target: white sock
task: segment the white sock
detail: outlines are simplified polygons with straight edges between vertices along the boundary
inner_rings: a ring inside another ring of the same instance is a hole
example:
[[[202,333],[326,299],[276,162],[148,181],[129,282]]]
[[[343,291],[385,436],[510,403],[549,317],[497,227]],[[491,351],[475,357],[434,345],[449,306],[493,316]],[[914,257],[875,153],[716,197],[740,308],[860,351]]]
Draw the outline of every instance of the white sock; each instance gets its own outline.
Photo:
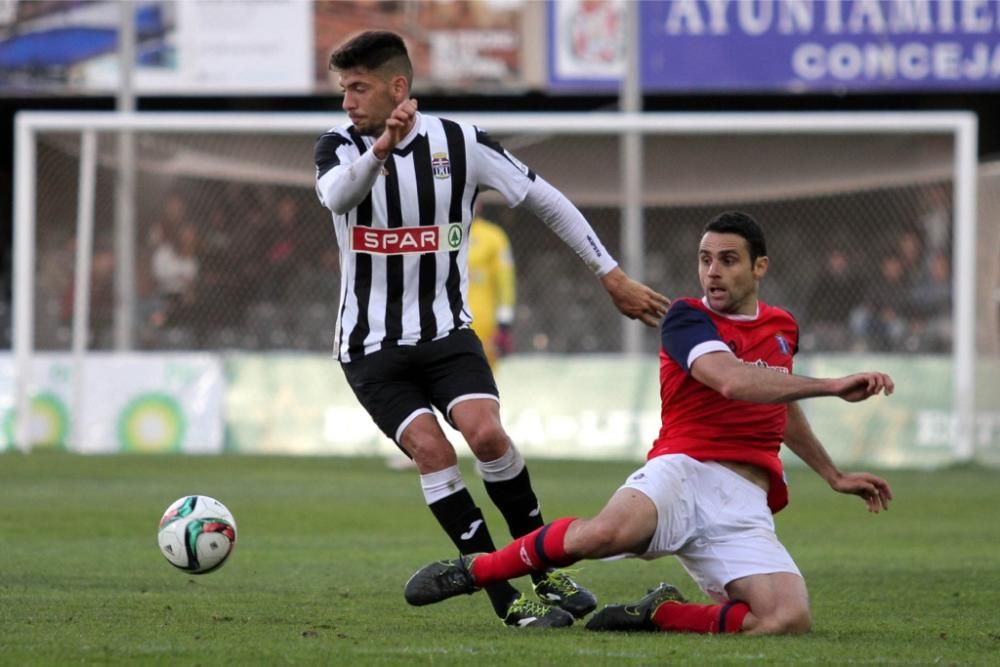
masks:
[[[477,466],[484,481],[491,482],[508,481],[518,476],[525,467],[525,462],[516,447],[512,445],[507,452],[499,458],[492,461],[485,462],[477,461]]]
[[[420,475],[420,481],[426,503],[430,505],[465,488],[458,465],[455,465],[439,471]]]

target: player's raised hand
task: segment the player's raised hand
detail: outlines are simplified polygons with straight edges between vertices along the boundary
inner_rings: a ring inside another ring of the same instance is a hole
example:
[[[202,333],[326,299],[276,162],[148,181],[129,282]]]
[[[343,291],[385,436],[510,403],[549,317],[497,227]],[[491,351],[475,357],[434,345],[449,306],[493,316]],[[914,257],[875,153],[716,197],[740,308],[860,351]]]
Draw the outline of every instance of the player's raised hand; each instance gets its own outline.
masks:
[[[889,502],[893,498],[891,489],[886,481],[874,475],[867,473],[847,473],[838,477],[831,482],[831,487],[841,493],[857,495],[863,499],[869,512],[876,513],[884,509],[888,510]]]
[[[670,299],[646,286],[628,277],[621,268],[617,267],[600,279],[618,309],[631,319],[638,319],[650,327],[658,326],[670,304]]]
[[[881,393],[888,396],[894,392],[894,384],[890,376],[884,373],[876,372],[863,372],[834,380],[835,389],[833,394],[848,402],[859,402]]]
[[[405,138],[414,126],[418,104],[416,99],[406,98],[392,112],[386,120],[384,130],[373,146],[376,156],[382,159]]]
[[[407,98],[396,107],[390,115],[386,122],[386,130],[393,134],[394,141],[394,145],[403,139],[413,127],[418,106],[417,100],[412,98]]]

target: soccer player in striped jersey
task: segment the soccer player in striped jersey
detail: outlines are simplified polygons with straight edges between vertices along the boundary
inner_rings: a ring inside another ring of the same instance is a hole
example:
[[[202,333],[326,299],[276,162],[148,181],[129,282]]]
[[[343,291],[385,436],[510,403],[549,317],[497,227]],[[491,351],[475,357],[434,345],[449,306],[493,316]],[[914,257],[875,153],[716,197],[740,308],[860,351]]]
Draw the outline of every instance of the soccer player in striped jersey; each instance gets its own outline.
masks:
[[[803,633],[811,628],[807,589],[798,568],[776,536],[772,514],[786,506],[788,497],[779,451],[782,441],[838,492],[860,496],[871,513],[886,509],[892,496],[888,483],[873,474],[840,472],[812,431],[797,400],[832,395],[852,403],[894,391],[890,376],[870,371],[834,379],[815,379],[792,374],[792,358],[797,349],[798,327],[790,313],[758,301],[758,287],[769,266],[763,230],[749,215],[728,211],[706,225],[697,254],[703,298],[675,300],[663,322],[660,358],[662,426],[644,465],[627,479],[594,519],[560,518],[496,552],[433,563],[419,570],[406,584],[405,596],[412,605],[428,604],[548,567],[564,567],[580,560],[630,555],[648,559],[674,554],[714,604],[689,604],[675,587],[663,583],[633,604],[606,606],[586,623],[589,630],[780,634]]]
[[[481,343],[470,328],[471,318],[467,301],[469,234],[475,200],[481,189],[494,189],[512,206],[523,206],[549,225],[594,270],[621,313],[655,327],[669,306],[667,298],[628,277],[615,263],[581,213],[560,193],[478,127],[420,113],[410,94],[412,67],[403,39],[391,32],[369,31],[352,38],[331,54],[330,67],[338,74],[349,122],[322,134],[315,148],[316,190],[321,203],[331,211],[340,252],[342,284],[335,336],[336,355],[357,398],[382,431],[416,462],[424,497],[437,520],[462,554],[494,550],[482,513],[463,484],[455,452],[431,410],[435,408],[460,431],[475,456],[489,496],[504,517],[512,536],[521,537],[545,524],[524,462],[500,422],[498,391]],[[544,604],[524,597],[506,581],[487,588],[494,610],[509,626],[565,627],[597,606],[594,596],[560,571],[546,569],[533,574],[535,591]]]

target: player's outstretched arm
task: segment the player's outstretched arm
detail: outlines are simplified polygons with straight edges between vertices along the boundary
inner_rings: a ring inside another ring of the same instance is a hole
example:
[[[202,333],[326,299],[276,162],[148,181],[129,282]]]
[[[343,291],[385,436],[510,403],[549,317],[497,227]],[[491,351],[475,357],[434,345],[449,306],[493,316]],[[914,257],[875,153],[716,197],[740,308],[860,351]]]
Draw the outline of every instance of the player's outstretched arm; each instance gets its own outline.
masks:
[[[638,319],[648,326],[657,327],[663,318],[670,304],[670,299],[646,286],[628,277],[620,267],[616,267],[601,278],[602,283],[620,312],[632,319]]]
[[[895,386],[888,374],[873,372],[861,373],[841,378],[817,378],[778,372],[742,362],[732,353],[719,351],[702,355],[693,362],[691,373],[696,380],[710,387],[727,399],[748,401],[760,403],[785,403],[806,398],[826,396],[837,396],[849,402],[861,401],[881,393],[891,394]]]
[[[666,297],[627,276],[612,258],[580,211],[558,190],[536,175],[525,194],[522,205],[550,227],[568,246],[574,250],[601,279],[602,283],[618,309],[631,319],[638,319],[650,326],[658,326],[666,312],[670,302]]]
[[[813,432],[802,410],[797,403],[793,402],[788,404],[788,418],[784,435],[784,443],[791,450],[830,485],[832,489],[841,493],[857,495],[863,499],[869,512],[876,513],[887,508],[893,495],[887,481],[868,473],[844,473],[839,470]]]

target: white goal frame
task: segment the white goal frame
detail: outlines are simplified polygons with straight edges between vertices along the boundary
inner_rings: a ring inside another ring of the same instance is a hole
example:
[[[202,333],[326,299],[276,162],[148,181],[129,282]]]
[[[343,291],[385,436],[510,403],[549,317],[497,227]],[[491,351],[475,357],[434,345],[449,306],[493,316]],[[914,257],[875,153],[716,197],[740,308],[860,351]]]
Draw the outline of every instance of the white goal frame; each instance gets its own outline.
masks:
[[[452,118],[488,127],[492,133],[617,135],[636,134],[881,134],[923,133],[952,135],[954,142],[953,183],[954,187],[953,312],[954,331],[952,404],[955,426],[954,459],[965,462],[974,456],[975,391],[976,191],[978,124],[976,115],[968,112],[732,113],[504,113],[448,114]],[[97,133],[126,131],[249,133],[259,131],[321,135],[333,122],[330,113],[19,112],[15,124],[13,322],[16,396],[16,445],[23,451],[30,450],[29,419],[20,417],[30,414],[30,366],[34,354],[33,303],[35,273],[36,187],[36,143],[39,132],[63,131],[82,134],[77,228],[78,246],[77,277],[89,276],[89,243],[92,236]],[[77,283],[72,340],[76,394],[80,392],[83,358],[86,352],[87,293],[84,278]],[[641,240],[640,217],[626,215],[623,220],[624,269],[641,278],[641,262],[633,251]],[[637,175],[640,156],[623,154],[624,173]]]

